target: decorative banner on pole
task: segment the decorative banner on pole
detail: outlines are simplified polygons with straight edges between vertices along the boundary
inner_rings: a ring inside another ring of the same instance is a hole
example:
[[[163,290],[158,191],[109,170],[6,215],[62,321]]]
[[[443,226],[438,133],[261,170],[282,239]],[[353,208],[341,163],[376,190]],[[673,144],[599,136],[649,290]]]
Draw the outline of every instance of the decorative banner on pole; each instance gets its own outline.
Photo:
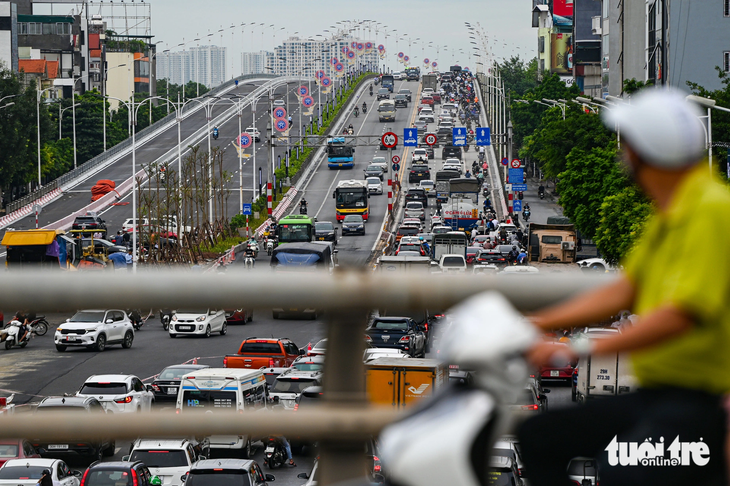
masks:
[[[364,44],[362,43],[357,43],[356,47],[358,51],[363,51],[364,49]]]
[[[288,128],[288,121],[285,119],[279,119],[275,121],[275,127],[277,131],[282,132],[286,131]]]
[[[304,96],[302,99],[302,103],[305,107],[309,108],[313,106],[314,104],[314,99],[310,96]]]
[[[353,51],[348,51],[347,54],[347,58],[350,60],[354,59],[356,55],[357,54]]]
[[[337,77],[343,77],[344,75],[344,65],[341,63],[339,63],[335,65],[335,69],[337,73],[336,72]]]
[[[319,80],[323,79],[325,77],[325,73],[323,70],[319,70],[315,73],[315,77]]]
[[[301,85],[298,90],[298,93],[302,96],[307,96],[309,93],[308,87],[305,85]]]
[[[407,55],[403,57],[404,62],[407,63],[409,60],[409,55],[408,57]]]
[[[380,44],[379,46],[378,44],[377,50],[381,52],[385,51],[385,49],[384,45]]]
[[[401,59],[404,57],[404,53],[402,52],[400,52],[396,55]]]
[[[349,50],[350,49],[346,46],[343,46],[341,49],[342,53],[346,54]]]
[[[276,107],[273,112],[274,117],[275,119],[279,119],[286,118],[287,113],[284,107]]]
[[[251,145],[252,141],[251,137],[250,135],[246,133],[242,133],[236,140],[236,141],[241,148],[247,148]]]
[[[424,62],[424,64],[428,65],[430,61],[428,58],[425,58],[423,62]]]
[[[328,93],[331,91],[332,85],[332,79],[326,76],[321,79],[321,84],[324,88],[322,93]]]
[[[436,63],[435,61],[431,63],[431,65],[434,69],[435,68],[438,66],[437,61]]]
[[[330,59],[330,64],[334,66],[335,65],[339,62],[337,58],[334,57]]]
[[[357,43],[358,42],[355,41],[351,42],[351,43],[350,47],[354,49],[357,48]]]

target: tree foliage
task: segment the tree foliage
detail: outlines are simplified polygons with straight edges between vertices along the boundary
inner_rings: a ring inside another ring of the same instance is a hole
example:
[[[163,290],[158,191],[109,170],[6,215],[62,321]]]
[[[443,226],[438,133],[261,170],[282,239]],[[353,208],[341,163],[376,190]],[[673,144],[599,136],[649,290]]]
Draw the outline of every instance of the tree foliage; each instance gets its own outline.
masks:
[[[534,58],[526,64],[519,56],[513,56],[507,61],[498,65],[499,72],[506,88],[514,96],[522,96],[524,93],[537,87],[538,83],[537,59]]]
[[[179,94],[179,100],[195,98],[199,95],[201,96],[208,92],[209,88],[202,84],[189,81],[184,88],[184,93],[181,85],[170,83],[168,79],[158,79],[156,85],[157,95],[167,98],[176,103]]]
[[[576,147],[572,149],[566,159],[566,168],[559,176],[557,188],[560,195],[559,202],[566,214],[585,238],[593,239],[600,221],[600,212],[602,203],[606,197],[617,193],[628,186],[628,181],[616,163],[616,145],[612,143],[607,147],[594,147],[589,151]]]
[[[601,205],[600,214],[600,222],[596,230],[594,241],[605,260],[614,265],[620,262],[629,252],[641,234],[646,222],[653,211],[653,207],[635,186],[628,186],[617,193],[606,197]]]
[[[727,178],[727,172],[728,144],[730,144],[730,113],[718,110],[712,110],[711,114],[712,118],[713,162]],[[712,91],[692,82],[687,83],[690,88],[695,95],[710,98],[716,101],[718,106],[730,108],[730,75],[719,67],[715,67],[724,88]]]

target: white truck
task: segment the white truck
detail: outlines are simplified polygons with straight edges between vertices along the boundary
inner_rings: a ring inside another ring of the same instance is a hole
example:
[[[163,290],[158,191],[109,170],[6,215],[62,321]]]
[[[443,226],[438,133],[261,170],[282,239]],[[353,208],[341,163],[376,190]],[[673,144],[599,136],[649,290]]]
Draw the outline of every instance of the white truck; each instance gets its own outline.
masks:
[[[436,91],[438,87],[438,77],[434,74],[425,74],[421,76],[422,86],[423,89],[430,88]]]
[[[573,396],[574,400],[582,403],[589,399],[600,397],[620,395],[634,391],[638,384],[633,372],[628,356],[624,354],[614,354],[603,356],[589,356],[579,360],[577,368],[577,379],[574,383],[574,391]],[[605,329],[609,332],[590,332],[586,334],[586,339],[604,339],[610,335],[611,331],[619,331]]]
[[[431,268],[431,259],[427,256],[381,256],[378,261],[378,269],[382,272],[414,272],[429,273]]]

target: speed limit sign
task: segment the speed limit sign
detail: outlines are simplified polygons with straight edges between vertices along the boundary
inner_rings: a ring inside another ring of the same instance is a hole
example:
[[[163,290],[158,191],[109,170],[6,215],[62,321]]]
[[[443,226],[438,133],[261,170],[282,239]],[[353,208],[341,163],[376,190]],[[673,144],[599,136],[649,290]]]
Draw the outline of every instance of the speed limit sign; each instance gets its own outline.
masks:
[[[430,133],[425,136],[425,141],[429,146],[433,146],[437,141],[437,136],[434,134]]]
[[[394,155],[392,158],[392,162],[395,164],[398,164],[400,161],[401,160],[399,156],[398,155]]]
[[[398,139],[397,135],[395,133],[391,132],[386,132],[382,137],[381,139],[382,145],[386,147],[387,148],[392,148],[396,147]]]

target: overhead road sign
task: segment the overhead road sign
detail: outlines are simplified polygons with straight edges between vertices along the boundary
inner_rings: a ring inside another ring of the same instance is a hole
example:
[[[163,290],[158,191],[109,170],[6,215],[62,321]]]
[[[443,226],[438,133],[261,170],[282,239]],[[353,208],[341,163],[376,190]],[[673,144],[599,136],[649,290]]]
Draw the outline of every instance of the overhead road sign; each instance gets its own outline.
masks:
[[[454,127],[452,130],[453,146],[467,146],[467,134],[466,127]]]
[[[381,137],[381,141],[383,145],[387,148],[395,148],[397,144],[398,138],[396,134],[392,132],[387,132]]]
[[[476,144],[479,146],[487,146],[491,145],[490,128],[488,127],[476,127]]]

